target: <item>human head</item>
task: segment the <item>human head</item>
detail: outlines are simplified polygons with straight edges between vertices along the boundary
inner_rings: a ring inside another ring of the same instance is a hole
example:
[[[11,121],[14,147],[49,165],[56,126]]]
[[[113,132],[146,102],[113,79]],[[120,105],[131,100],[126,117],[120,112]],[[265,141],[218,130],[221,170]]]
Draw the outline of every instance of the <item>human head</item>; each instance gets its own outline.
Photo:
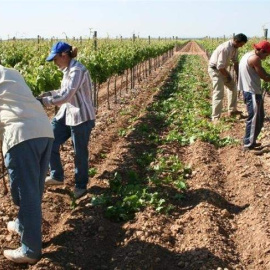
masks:
[[[254,48],[258,50],[262,50],[267,53],[270,53],[270,43],[266,41],[261,41],[258,43],[253,45]]]
[[[266,41],[261,41],[258,43],[253,45],[253,46],[257,52],[257,54],[261,59],[265,59],[266,57],[270,55],[270,43]]]
[[[236,35],[235,35],[233,39],[234,46],[237,48],[239,48],[243,46],[248,41],[247,36],[241,33],[240,33]]]
[[[46,59],[46,61],[52,61],[57,54],[68,53],[70,53],[72,50],[72,46],[71,46],[68,44],[64,42],[60,41],[56,43],[52,46],[51,51],[49,55]]]
[[[73,50],[72,46],[66,43],[62,42],[56,42],[58,43],[54,44],[49,55],[46,60],[48,61],[52,61],[53,60],[56,65],[61,69],[63,69],[69,66],[71,59],[77,56],[77,48],[74,48]]]

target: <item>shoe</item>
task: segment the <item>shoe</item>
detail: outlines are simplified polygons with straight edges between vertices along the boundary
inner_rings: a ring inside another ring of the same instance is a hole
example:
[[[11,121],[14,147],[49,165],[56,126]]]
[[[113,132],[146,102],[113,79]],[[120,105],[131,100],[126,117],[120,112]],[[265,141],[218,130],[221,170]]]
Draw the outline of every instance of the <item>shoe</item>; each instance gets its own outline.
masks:
[[[46,177],[45,181],[45,185],[47,186],[52,185],[63,185],[63,181],[59,181],[54,179],[50,177]]]
[[[263,144],[259,143],[254,143],[253,142],[252,147],[259,147]]]
[[[248,147],[244,146],[243,149],[244,153],[245,152],[253,150],[257,150],[258,149],[254,149],[256,148],[252,145]]]
[[[38,262],[40,260],[36,259],[33,259],[29,257],[28,257],[24,254],[23,253],[21,248],[17,248],[19,249],[11,250],[4,250],[4,252],[3,254],[7,259],[16,263],[25,263],[34,264]]]
[[[18,234],[21,235],[21,234],[18,229],[16,225],[16,222],[14,221],[9,221],[7,224],[7,228],[9,232],[13,232]]]
[[[252,150],[260,150],[261,143],[254,143],[248,147],[244,146],[243,149],[244,152]]]
[[[228,116],[231,117],[231,116],[242,115],[242,111],[235,110],[237,111],[232,111],[228,112]]]
[[[219,123],[219,118],[213,118],[212,121],[213,124],[215,125]]]
[[[88,189],[84,189],[76,188],[74,190],[74,198],[77,199],[81,197],[86,194],[87,190]]]

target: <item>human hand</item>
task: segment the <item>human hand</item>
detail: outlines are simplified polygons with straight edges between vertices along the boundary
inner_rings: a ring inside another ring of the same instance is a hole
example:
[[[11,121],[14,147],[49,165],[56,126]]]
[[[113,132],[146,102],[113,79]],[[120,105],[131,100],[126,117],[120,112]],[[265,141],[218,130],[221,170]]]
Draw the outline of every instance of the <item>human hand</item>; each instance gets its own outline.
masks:
[[[36,97],[36,99],[40,102],[43,107],[44,105],[42,98],[43,97],[38,97],[40,96]]]
[[[45,97],[52,96],[51,92],[45,92],[41,93],[38,97],[40,98]]]
[[[231,74],[230,76],[229,74],[226,78],[226,83],[230,83],[232,80]]]

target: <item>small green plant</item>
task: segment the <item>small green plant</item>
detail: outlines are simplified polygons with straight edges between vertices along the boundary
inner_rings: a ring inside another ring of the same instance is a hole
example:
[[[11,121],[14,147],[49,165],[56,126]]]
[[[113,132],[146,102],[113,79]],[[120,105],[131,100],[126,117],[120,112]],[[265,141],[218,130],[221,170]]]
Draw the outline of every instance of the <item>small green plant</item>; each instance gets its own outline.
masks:
[[[74,192],[70,191],[69,190],[69,194],[71,199],[71,204],[70,205],[71,209],[73,209],[74,210],[77,206],[76,199],[74,195]]]
[[[108,156],[107,155],[106,153],[102,153],[101,151],[100,156],[103,160],[104,159]]]
[[[137,164],[141,167],[145,167],[149,165],[154,159],[154,154],[152,152],[148,152],[144,151],[141,155],[141,156],[136,159]]]
[[[131,113],[131,109],[127,108],[123,108],[120,112],[120,115],[127,115]]]
[[[118,135],[122,137],[125,137],[127,134],[128,130],[124,128],[120,128],[118,131]]]
[[[149,131],[149,126],[145,123],[141,123],[137,128],[138,132],[143,133],[148,133]]]
[[[97,168],[90,168],[88,171],[88,175],[91,177],[95,176],[97,172]]]

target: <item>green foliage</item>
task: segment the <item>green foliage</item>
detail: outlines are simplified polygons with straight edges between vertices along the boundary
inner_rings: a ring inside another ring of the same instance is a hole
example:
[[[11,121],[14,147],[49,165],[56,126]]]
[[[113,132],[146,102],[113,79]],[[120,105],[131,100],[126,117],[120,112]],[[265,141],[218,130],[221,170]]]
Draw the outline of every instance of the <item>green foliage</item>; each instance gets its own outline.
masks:
[[[73,192],[71,191],[68,193],[70,194],[71,202],[70,206],[72,210],[73,209],[74,210],[77,206],[76,199]]]
[[[100,158],[105,159],[107,156],[107,154],[102,152],[100,154]]]
[[[92,40],[84,41],[83,44],[73,40],[70,44],[78,49],[79,53],[78,58],[89,70],[93,80],[100,84],[104,82],[109,78],[115,75],[123,74],[125,70],[130,69],[139,63],[151,58],[157,57],[174,48],[176,41],[157,41],[153,40],[150,45],[146,40],[138,40],[135,42],[128,40],[123,41],[106,39],[98,41],[98,49],[94,51]],[[46,58],[51,48],[52,42],[48,40],[37,42],[33,40],[25,41],[15,41],[2,41],[0,44],[0,56],[1,64],[7,67],[13,67],[22,73],[27,83],[30,87],[35,95],[51,90],[59,89],[62,75],[55,65],[51,63],[46,63]]]
[[[211,109],[208,84],[204,82],[207,75],[201,68],[200,57],[191,55],[181,57],[177,68],[172,77],[172,81],[163,88],[155,102],[147,109],[148,117],[148,121],[142,121],[138,123],[137,118],[135,123],[126,129],[121,129],[119,135],[125,136],[128,130],[132,129],[136,134],[136,140],[141,142],[146,147],[141,153],[136,155],[135,162],[138,170],[130,170],[122,174],[116,171],[113,178],[109,180],[109,189],[107,193],[97,197],[93,198],[92,203],[98,205],[103,205],[107,217],[117,221],[123,221],[133,218],[134,214],[147,206],[154,208],[157,212],[164,213],[168,213],[174,209],[174,206],[170,203],[170,199],[177,201],[184,199],[185,190],[188,188],[188,180],[192,174],[192,169],[184,165],[177,154],[173,154],[166,149],[175,144],[179,147],[193,143],[197,140],[208,142],[220,147],[230,144],[235,143],[235,139],[229,137],[221,138],[220,134],[224,129],[225,125],[215,126],[209,121]],[[174,196],[170,195],[166,190],[174,191]],[[156,125],[152,125],[148,123],[156,123]],[[160,138],[160,132],[164,135]],[[162,127],[166,132],[160,130]]]
[[[154,159],[154,154],[152,152],[148,152],[144,151],[136,160],[137,164],[141,167],[144,168],[150,165],[150,164]]]
[[[167,185],[171,185],[175,188],[179,190],[179,191],[187,189],[187,186],[185,180],[191,173],[191,168],[185,167],[179,159],[177,155],[166,155],[160,154],[160,157],[158,157],[151,163],[150,168],[153,173],[152,176],[149,176],[148,179],[149,182],[158,186],[161,186],[165,184]]]
[[[201,68],[201,57],[189,55],[191,56],[182,56],[179,62],[179,66],[173,76],[173,80],[164,91],[162,99],[161,99],[152,106],[152,111],[159,111],[159,117],[163,117],[165,124],[169,130],[164,140],[165,143],[169,143],[176,142],[183,146],[193,143],[199,139],[203,141],[211,143],[218,147],[227,146],[225,145],[236,143],[236,140],[232,138],[221,138],[220,135],[222,130],[221,127],[214,126],[209,120],[211,113],[211,108],[209,96],[209,87],[204,78],[207,74]]]
[[[125,221],[133,218],[135,213],[141,210],[147,206],[151,206],[155,208],[157,212],[169,212],[172,208],[172,206],[167,204],[166,200],[162,198],[160,193],[156,192],[150,192],[149,188],[145,187],[144,182],[138,175],[136,172],[131,170],[129,171],[126,179],[123,179],[121,175],[117,172],[115,173],[113,178],[109,181],[110,189],[108,193],[92,198],[92,205],[101,205],[105,207],[105,213],[106,217],[116,221]]]
[[[97,168],[90,168],[88,171],[88,175],[91,177],[95,176],[97,172]]]
[[[125,137],[127,134],[128,130],[124,128],[120,128],[118,131],[118,135],[122,137]]]

